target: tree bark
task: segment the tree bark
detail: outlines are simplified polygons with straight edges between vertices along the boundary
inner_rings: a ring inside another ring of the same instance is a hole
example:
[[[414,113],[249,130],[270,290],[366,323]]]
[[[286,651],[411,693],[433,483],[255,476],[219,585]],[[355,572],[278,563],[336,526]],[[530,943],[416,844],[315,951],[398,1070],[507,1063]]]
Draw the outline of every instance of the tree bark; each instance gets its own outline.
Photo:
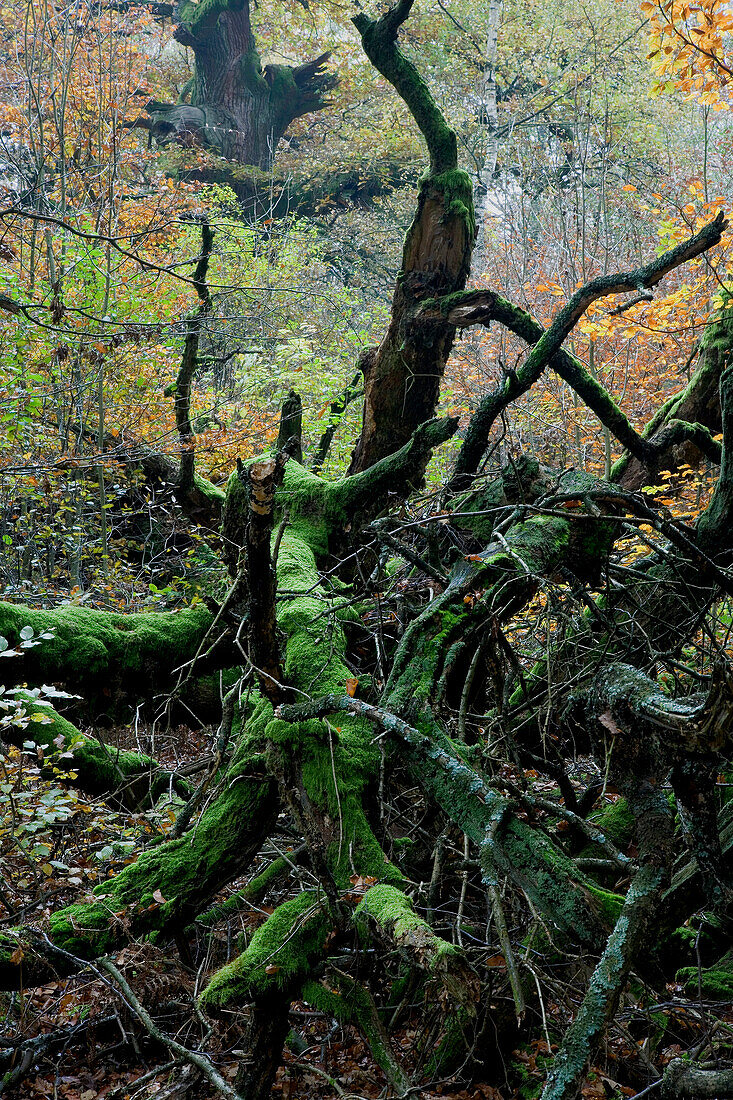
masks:
[[[176,4],[175,17],[178,22],[174,38],[194,51],[195,67],[189,103],[169,104],[151,101],[146,106],[148,117],[129,124],[147,129],[161,143],[176,142],[185,146],[203,145],[230,160],[268,170],[272,164],[279,141],[293,120],[312,111],[318,111],[328,104],[327,95],[337,81],[325,66],[330,55],[326,53],[303,65],[293,66],[271,64],[262,67],[251,24],[249,0],[210,0],[197,4],[189,0]]]

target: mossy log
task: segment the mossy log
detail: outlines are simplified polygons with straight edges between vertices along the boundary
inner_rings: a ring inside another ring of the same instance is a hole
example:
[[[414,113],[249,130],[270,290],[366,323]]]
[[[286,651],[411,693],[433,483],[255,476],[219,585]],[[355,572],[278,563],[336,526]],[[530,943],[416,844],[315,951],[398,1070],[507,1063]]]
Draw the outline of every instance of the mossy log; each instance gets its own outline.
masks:
[[[29,625],[37,637],[44,633],[52,633],[54,637],[22,652],[22,656],[6,664],[7,671],[16,681],[36,686],[46,683],[61,683],[65,688],[78,693],[96,711],[114,710],[124,698],[136,701],[163,693],[173,685],[175,671],[194,657],[212,621],[211,611],[201,605],[177,611],[122,614],[68,605],[49,610],[39,610],[0,601],[0,632],[13,647],[21,642],[21,629]]]
[[[85,959],[109,950],[126,937],[153,931],[172,932],[189,924],[225,884],[245,871],[273,827],[280,804],[270,762],[280,751],[297,762],[304,792],[320,823],[330,871],[341,890],[347,888],[355,866],[360,874],[398,883],[403,880],[399,870],[387,860],[365,816],[369,787],[377,778],[380,757],[367,721],[349,716],[337,731],[321,720],[289,723],[274,717],[271,702],[260,698],[242,722],[235,753],[217,798],[210,803],[192,832],[148,851],[95,891],[95,901],[70,906],[55,914],[49,923],[49,937],[58,948]],[[343,690],[351,672],[343,660],[346,643],[340,619],[349,612],[335,607],[321,583],[315,555],[327,552],[329,537],[343,523],[354,505],[363,508],[367,519],[380,506],[390,478],[419,483],[433,447],[455,429],[454,421],[430,423],[396,455],[363,477],[331,485],[291,461],[287,466],[279,506],[288,509],[291,527],[282,534],[277,561],[278,586],[289,594],[278,605],[278,627],[287,639],[283,675],[300,692]],[[65,658],[74,642],[98,655],[98,675],[114,655],[142,680],[147,660],[167,661],[168,669],[196,651],[213,618],[201,607],[177,614],[119,616],[83,609],[61,609],[56,612],[30,612],[5,604],[7,624],[17,631],[28,623],[38,632],[54,627],[56,633],[40,663],[43,679],[51,679],[58,668],[82,670]],[[230,480],[223,526],[243,546],[247,496],[243,481],[236,471]],[[30,939],[12,939],[0,963],[0,985],[15,987],[21,980],[22,943],[37,956]],[[48,973],[53,973],[53,957],[47,953]],[[43,973],[40,961],[34,972]]]
[[[27,742],[33,742],[40,757],[43,771],[58,775],[89,795],[113,796],[129,808],[151,807],[161,795],[171,790],[185,799],[190,792],[187,782],[159,765],[151,756],[135,751],[118,749],[93,736],[85,734],[48,704],[38,702],[30,692],[16,696],[24,712],[23,725],[7,725],[2,728],[2,740],[18,746]]]

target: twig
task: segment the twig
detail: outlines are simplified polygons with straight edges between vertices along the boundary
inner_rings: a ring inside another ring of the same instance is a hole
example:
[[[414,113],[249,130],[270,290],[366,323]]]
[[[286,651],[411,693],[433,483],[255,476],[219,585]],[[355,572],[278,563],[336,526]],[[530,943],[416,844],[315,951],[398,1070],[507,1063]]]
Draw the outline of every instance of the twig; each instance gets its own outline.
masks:
[[[196,1067],[217,1091],[230,1100],[244,1100],[241,1094],[225,1081],[205,1055],[190,1050],[160,1030],[137,998],[123,975],[109,959],[99,959],[96,965],[107,972],[124,995],[127,1002],[148,1032],[156,1041],[165,1046],[183,1060]]]

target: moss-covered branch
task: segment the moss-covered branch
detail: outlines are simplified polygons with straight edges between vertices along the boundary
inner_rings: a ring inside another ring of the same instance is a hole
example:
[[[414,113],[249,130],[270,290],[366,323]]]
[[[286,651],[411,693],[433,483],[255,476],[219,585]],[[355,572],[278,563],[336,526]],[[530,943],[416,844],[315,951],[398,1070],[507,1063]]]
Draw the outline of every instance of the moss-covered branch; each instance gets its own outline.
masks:
[[[193,831],[178,840],[167,841],[141,854],[136,861],[94,889],[91,900],[73,904],[54,913],[48,922],[48,940],[21,929],[7,932],[0,950],[0,988],[17,988],[30,983],[28,958],[33,960],[34,980],[51,981],[60,960],[54,946],[86,960],[110,951],[130,938],[156,931],[173,934],[187,926],[206,906],[221,887],[246,871],[273,826],[280,806],[275,785],[264,773],[256,752],[257,735],[242,743],[227,773],[223,791],[208,805]],[[256,713],[251,724],[256,732],[260,716]]]
[[[211,613],[204,606],[190,607],[180,611],[124,614],[68,605],[51,610],[37,610],[0,601],[0,633],[14,646],[20,642],[20,630],[29,625],[37,636],[51,632],[53,637],[23,652],[8,670],[16,679],[35,685],[60,682],[100,709],[112,708],[120,695],[138,700],[163,691],[172,684],[174,671],[194,656],[212,621]]]
[[[333,926],[329,913],[315,892],[304,891],[292,900],[282,903],[255,932],[248,946],[238,957],[217,971],[202,994],[202,1003],[209,1011],[266,999],[275,992],[294,995],[311,972],[316,962],[325,958],[327,937]]]
[[[18,745],[31,740],[41,752],[43,768],[54,768],[62,774],[73,773],[70,783],[91,795],[113,795],[129,807],[149,806],[170,789],[185,798],[190,792],[186,781],[161,767],[153,758],[135,751],[117,749],[92,736],[85,735],[47,703],[38,703],[30,692],[16,696],[25,712],[22,726],[8,725],[2,728],[2,740]]]
[[[404,55],[397,44],[397,33],[409,16],[414,0],[399,0],[378,19],[372,20],[362,11],[352,20],[360,34],[365,53],[374,66],[392,85],[406,104],[425,138],[430,158],[430,172],[435,175],[457,168],[457,143],[455,134],[448,126],[418,70]]]
[[[260,903],[272,887],[291,873],[297,853],[292,853],[292,858],[280,856],[273,860],[268,867],[257,875],[242,889],[233,894],[222,902],[216,904],[197,918],[197,925],[209,928],[229,919],[242,910]]]
[[[490,290],[454,294],[423,305],[422,317],[427,322],[449,322],[460,328],[497,320],[526,341],[532,349],[519,371],[508,374],[498,389],[484,397],[472,419],[456,464],[454,479],[457,488],[476,470],[488,443],[489,432],[500,412],[530,388],[548,366],[560,375],[634,456],[648,463],[674,443],[667,439],[657,447],[635,430],[602,385],[596,381],[575,357],[561,349],[561,345],[590,305],[599,298],[653,286],[672,270],[718,244],[727,223],[721,213],[696,235],[634,271],[598,277],[575,292],[546,330],[530,315]],[[714,446],[702,425],[674,428],[678,441],[687,433],[701,438],[707,450]]]
[[[422,485],[426,469],[435,448],[453,436],[458,428],[458,418],[443,418],[429,421],[418,426],[407,443],[398,450],[386,456],[366,470],[332,484],[327,493],[328,507],[332,514],[340,513],[360,516],[363,520],[374,515],[382,508],[390,494],[405,498]]]
[[[375,885],[370,888],[355,910],[354,919],[358,923],[366,920],[379,936],[406,953],[412,965],[424,971],[439,984],[450,1001],[455,1005],[461,1005],[474,1012],[479,993],[477,976],[468,965],[463,951],[438,936],[426,921],[417,914],[412,903],[403,891],[388,885]]]

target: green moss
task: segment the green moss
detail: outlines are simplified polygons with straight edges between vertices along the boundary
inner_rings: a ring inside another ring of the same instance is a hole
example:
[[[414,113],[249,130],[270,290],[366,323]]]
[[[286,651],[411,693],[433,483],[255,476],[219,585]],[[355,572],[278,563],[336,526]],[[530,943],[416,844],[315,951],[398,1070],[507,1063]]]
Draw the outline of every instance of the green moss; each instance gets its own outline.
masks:
[[[590,819],[617,847],[624,851],[633,838],[635,831],[635,824],[633,815],[626,800],[618,797],[614,802],[607,803],[599,810],[590,815]]]
[[[196,923],[205,927],[210,927],[231,918],[243,909],[259,904],[266,896],[272,886],[289,875],[292,869],[292,862],[284,857],[279,857],[270,863],[266,869],[252,879],[244,888],[210,909],[199,917]]]
[[[541,1093],[546,1070],[552,1063],[552,1054],[539,1052],[528,1044],[524,1042],[514,1054],[526,1054],[526,1058],[513,1058],[509,1064],[510,1077],[516,1090],[515,1095],[523,1100],[537,1100]]]
[[[472,183],[467,173],[459,168],[453,168],[436,175],[431,174],[423,178],[420,186],[427,191],[437,191],[442,195],[445,207],[444,220],[458,219],[462,224],[469,243],[475,239],[476,230]]]
[[[456,1010],[447,1017],[444,1032],[436,1048],[427,1061],[424,1075],[430,1079],[448,1076],[456,1072],[465,1061],[471,1046],[475,1022],[463,1006],[457,1006]]]
[[[223,508],[225,500],[225,491],[208,480],[198,474],[194,474],[194,486],[207,500]]]
[[[178,14],[180,20],[195,37],[202,37],[214,27],[221,13],[228,10],[237,11],[242,9],[242,0],[201,0],[194,2],[188,0],[182,6]]]
[[[338,522],[346,522],[339,495],[332,486],[293,461],[288,463],[277,501],[278,510],[287,508],[289,521],[280,543],[277,564],[278,589],[288,594],[278,600],[277,624],[286,640],[284,666],[286,681],[313,698],[330,693],[344,694],[352,673],[343,659],[347,644],[342,625],[344,598],[333,599],[321,581],[316,558],[327,551],[329,533]],[[363,812],[369,786],[376,781],[380,759],[369,722],[345,713],[336,722],[310,721],[292,723],[268,719],[263,739],[298,756],[307,793],[313,804],[330,817],[334,839],[328,847],[328,858],[338,886],[346,888],[353,872],[398,882],[402,875],[386,858]]]
[[[329,975],[328,986],[314,981],[305,982],[302,995],[306,1002],[342,1023],[354,1023],[367,1041],[374,1060],[394,1087],[397,1095],[404,1095],[408,1090],[410,1082],[395,1059],[385,1030],[381,1022],[373,999],[365,988],[345,973]]]
[[[714,1000],[733,1001],[733,952],[730,952],[713,967],[700,970],[695,966],[681,968],[676,975],[676,981],[684,985],[686,993],[692,996],[696,996],[699,989],[703,996]]]
[[[288,65],[268,65],[269,85],[270,89],[269,96],[271,104],[275,107],[281,104],[286,105],[288,100],[291,100],[299,94],[292,68]]]
[[[297,529],[298,535],[313,555],[319,556],[328,554],[330,536],[334,528],[342,527],[348,520],[347,514],[339,505],[333,483],[328,483],[305,467],[295,462],[289,462],[286,467],[283,485],[278,494],[278,506],[287,510],[293,527]]]
[[[326,938],[332,926],[332,921],[315,893],[305,891],[295,898],[280,905],[264,924],[256,930],[249,945],[241,955],[216,973],[202,995],[202,1004],[209,1009],[244,1003],[263,997],[275,990],[285,991],[296,988],[306,978],[316,961],[324,957],[326,948]]]
[[[108,707],[113,703],[113,691],[133,694],[137,700],[154,689],[159,692],[171,681],[174,671],[195,653],[212,620],[211,613],[201,605],[174,612],[120,614],[73,606],[62,606],[52,610],[36,610],[0,601],[0,633],[13,645],[19,644],[21,628],[31,626],[37,636],[50,631],[55,636],[24,652],[21,660],[17,661],[17,676],[30,683],[62,682],[71,689],[83,692],[85,700]]]
[[[585,885],[591,899],[591,903],[602,922],[609,928],[614,927],[621,913],[625,900],[623,896],[603,889],[587,878]]]

